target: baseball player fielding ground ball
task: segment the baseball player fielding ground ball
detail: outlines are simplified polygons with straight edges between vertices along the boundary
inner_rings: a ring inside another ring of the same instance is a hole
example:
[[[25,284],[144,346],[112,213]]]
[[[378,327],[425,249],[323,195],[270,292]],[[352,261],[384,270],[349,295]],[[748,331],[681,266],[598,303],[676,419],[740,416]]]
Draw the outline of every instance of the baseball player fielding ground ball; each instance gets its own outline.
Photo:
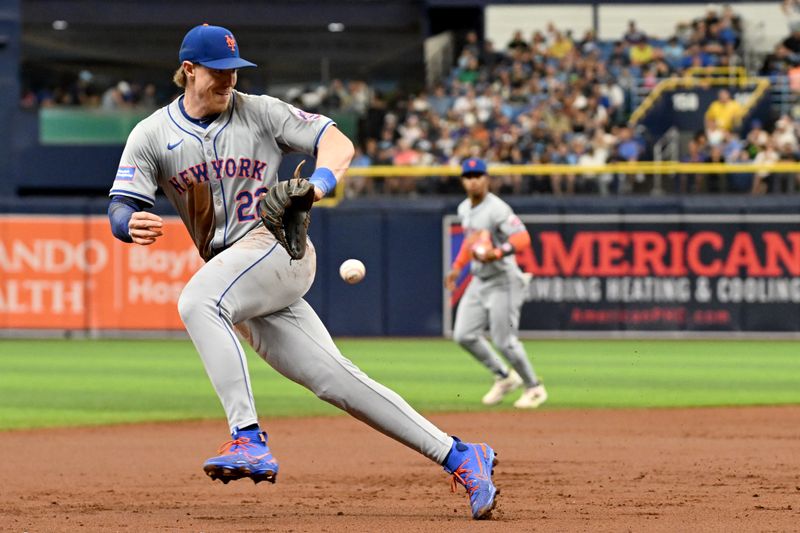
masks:
[[[481,401],[487,405],[499,404],[508,393],[524,386],[524,392],[513,405],[518,408],[536,408],[547,400],[547,392],[535,374],[524,347],[518,338],[519,320],[528,280],[516,263],[515,251],[530,245],[530,237],[526,228],[507,203],[489,191],[489,179],[485,162],[480,159],[472,158],[463,161],[461,181],[468,197],[458,206],[458,212],[465,235],[461,248],[445,281],[448,290],[453,291],[462,270],[469,265],[472,279],[462,297],[457,310],[453,334],[456,341],[494,374],[495,383]],[[494,345],[511,365],[511,369],[503,362],[483,334],[488,327]]]
[[[154,205],[156,190],[160,186],[180,216],[205,262],[184,288],[178,303],[181,317],[225,411],[232,436],[203,466],[209,477],[226,482],[242,478],[275,482],[280,467],[268,448],[268,435],[259,426],[245,353],[234,331],[238,331],[265,361],[283,375],[313,391],[319,397],[441,465],[468,491],[473,518],[487,518],[494,506],[497,492],[491,477],[496,454],[488,444],[468,444],[446,434],[414,410],[400,396],[370,378],[340,353],[318,316],[302,297],[313,283],[316,268],[314,245],[304,239],[303,212],[291,215],[299,220],[281,243],[261,222],[259,205],[287,205],[307,197],[303,179],[279,183],[277,173],[283,154],[294,150],[316,156],[316,166],[309,180],[315,202],[332,191],[347,169],[354,152],[353,145],[328,117],[304,112],[268,95],[253,96],[236,91],[237,69],[256,66],[242,58],[233,32],[218,26],[201,25],[188,31],[181,46],[174,82],[185,90],[183,95],[139,123],[129,136],[110,194],[109,215],[113,234],[121,241],[149,246],[163,235],[162,218],[146,210]]]

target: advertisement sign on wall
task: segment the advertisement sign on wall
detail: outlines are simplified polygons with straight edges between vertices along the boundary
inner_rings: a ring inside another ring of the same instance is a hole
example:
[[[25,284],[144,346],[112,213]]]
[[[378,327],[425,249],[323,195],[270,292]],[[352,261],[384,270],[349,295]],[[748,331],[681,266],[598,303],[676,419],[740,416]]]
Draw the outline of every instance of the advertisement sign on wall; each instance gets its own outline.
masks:
[[[120,242],[111,235],[106,217],[35,216],[1,216],[0,221],[0,328],[17,329],[146,330],[182,330],[183,326],[177,311],[177,302],[182,288],[203,262],[178,218],[165,218],[164,236],[151,246],[135,246]]]
[[[534,335],[545,331],[643,332],[800,332],[800,215],[608,215],[521,215],[532,237],[532,249],[520,251],[516,258],[523,270],[534,275],[522,314],[521,333]],[[445,217],[445,264],[449,265],[461,242],[461,229],[455,217]],[[468,280],[464,275],[456,291],[445,298],[445,334],[450,335],[459,297]]]

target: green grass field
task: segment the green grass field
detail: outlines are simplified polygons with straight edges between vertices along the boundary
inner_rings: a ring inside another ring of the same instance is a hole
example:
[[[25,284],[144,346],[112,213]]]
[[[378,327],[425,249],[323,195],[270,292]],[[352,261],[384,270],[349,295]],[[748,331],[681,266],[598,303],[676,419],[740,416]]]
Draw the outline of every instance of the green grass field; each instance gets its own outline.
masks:
[[[0,429],[214,418],[223,418],[222,410],[190,341],[115,340],[0,340]],[[526,346],[551,396],[544,408],[649,407],[788,404],[800,403],[800,343],[786,341],[526,341]],[[422,412],[484,410],[479,401],[492,382],[487,372],[451,341],[441,339],[419,340],[392,339],[340,340],[340,349],[372,377],[398,392]],[[310,392],[279,375],[250,351],[248,355],[257,404],[261,418],[335,414],[339,411],[314,397]],[[498,409],[511,409],[512,396]]]

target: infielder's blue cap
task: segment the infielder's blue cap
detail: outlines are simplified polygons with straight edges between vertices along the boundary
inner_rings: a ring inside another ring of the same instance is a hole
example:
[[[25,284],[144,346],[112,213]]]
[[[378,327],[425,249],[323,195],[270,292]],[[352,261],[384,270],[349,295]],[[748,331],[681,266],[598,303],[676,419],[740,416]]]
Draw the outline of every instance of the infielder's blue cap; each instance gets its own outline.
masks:
[[[255,64],[240,58],[238,43],[230,30],[222,27],[204,24],[191,29],[185,36],[180,49],[179,58],[180,62],[187,61],[200,64],[209,68],[225,70],[256,66]]]
[[[467,158],[462,163],[462,176],[464,175],[487,174],[487,168],[486,164],[483,159],[475,158]]]

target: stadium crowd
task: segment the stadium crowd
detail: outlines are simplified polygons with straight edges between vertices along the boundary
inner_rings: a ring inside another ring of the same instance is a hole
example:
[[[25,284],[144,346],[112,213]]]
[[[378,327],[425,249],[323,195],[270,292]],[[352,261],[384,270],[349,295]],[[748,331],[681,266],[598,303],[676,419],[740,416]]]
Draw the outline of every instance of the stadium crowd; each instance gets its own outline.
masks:
[[[489,41],[480,42],[475,32],[469,33],[451,75],[434,89],[417,93],[388,106],[375,94],[361,130],[364,138],[356,166],[381,165],[409,166],[443,164],[455,165],[465,157],[478,156],[498,164],[563,164],[590,167],[612,162],[648,160],[653,154],[644,130],[628,124],[636,82],[650,89],[661,79],[681,75],[688,67],[741,66],[742,19],[728,6],[718,9],[712,6],[704,17],[677,26],[675,34],[665,40],[651,39],[638,29],[633,20],[619,42],[601,43],[590,30],[578,39],[550,24],[545,32],[534,32],[528,41],[519,30],[501,51]],[[741,124],[745,109],[724,89],[706,114],[706,127],[689,142],[682,161],[740,163],[797,160],[797,121],[785,115],[775,122],[774,131],[767,132],[759,121]],[[645,175],[570,174],[546,176],[506,175],[493,179],[493,189],[506,194],[598,192],[602,194],[651,190],[653,182]],[[678,176],[669,181],[673,192],[775,192],[800,189],[800,179],[789,175],[743,174]],[[413,194],[417,192],[457,192],[459,184],[449,178],[433,177],[419,180],[392,178],[384,180],[351,178],[348,194]]]
[[[452,71],[434,87],[408,94],[397,91],[383,92],[359,80],[335,80],[325,86],[292,89],[282,97],[311,112],[351,113],[359,118],[359,147],[353,166],[388,165],[400,166],[455,165],[466,157],[479,156],[495,164],[556,164],[595,166],[610,162],[651,160],[653,143],[643,128],[628,123],[636,87],[653,88],[661,79],[678,76],[691,67],[742,65],[742,20],[730,6],[710,6],[705,16],[677,26],[674,34],[662,39],[646,35],[631,20],[625,33],[615,42],[600,42],[590,29],[578,37],[551,24],[529,36],[518,30],[501,49],[489,40],[480,41],[477,32],[467,32]],[[722,90],[706,116],[706,127],[684,147],[682,161],[739,163],[798,159],[798,123],[786,114],[767,129],[758,120],[742,124],[743,110]],[[155,84],[120,81],[100,90],[90,74],[83,72],[65,87],[25,91],[22,106],[81,105],[111,110],[155,107],[175,97],[174,89],[157,90]],[[504,194],[552,194],[650,192],[653,181],[645,175],[575,174],[546,176],[508,175],[493,179],[493,189]],[[800,189],[800,177],[763,175],[682,175],[670,182],[671,192],[762,192]],[[348,180],[348,196],[376,194],[460,193],[458,179],[434,176],[421,179],[398,177],[378,179],[353,177]],[[764,60],[760,75],[788,77],[793,89],[800,93],[800,24],[796,24],[789,36]]]

